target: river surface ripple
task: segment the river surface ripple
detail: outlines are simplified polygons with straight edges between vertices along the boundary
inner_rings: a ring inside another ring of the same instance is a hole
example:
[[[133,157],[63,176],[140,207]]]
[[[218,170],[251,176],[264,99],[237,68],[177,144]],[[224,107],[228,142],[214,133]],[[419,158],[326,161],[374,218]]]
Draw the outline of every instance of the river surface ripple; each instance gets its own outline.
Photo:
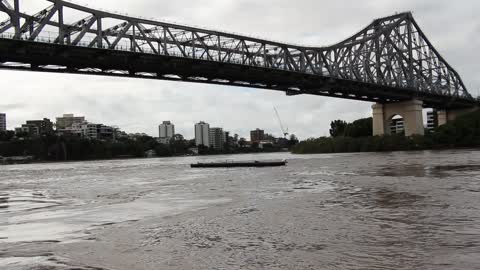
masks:
[[[461,150],[457,151],[314,155],[269,154],[230,156],[104,161],[75,163],[16,165],[0,167],[0,269],[61,270],[206,269],[480,269],[480,151]],[[287,168],[190,169],[188,165],[197,161],[230,160],[266,160],[289,159]]]

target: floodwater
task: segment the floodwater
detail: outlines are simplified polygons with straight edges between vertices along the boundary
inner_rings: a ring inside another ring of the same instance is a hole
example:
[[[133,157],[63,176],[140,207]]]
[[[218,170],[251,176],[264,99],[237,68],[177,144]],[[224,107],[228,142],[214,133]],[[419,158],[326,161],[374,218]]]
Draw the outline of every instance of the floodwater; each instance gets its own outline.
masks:
[[[317,155],[266,154],[254,155],[106,161],[71,163],[18,165],[0,167],[0,269],[56,270],[237,269],[480,269],[480,151],[459,151]],[[187,165],[194,162],[212,160],[267,160],[285,158],[290,161],[287,167],[278,168],[192,169]]]

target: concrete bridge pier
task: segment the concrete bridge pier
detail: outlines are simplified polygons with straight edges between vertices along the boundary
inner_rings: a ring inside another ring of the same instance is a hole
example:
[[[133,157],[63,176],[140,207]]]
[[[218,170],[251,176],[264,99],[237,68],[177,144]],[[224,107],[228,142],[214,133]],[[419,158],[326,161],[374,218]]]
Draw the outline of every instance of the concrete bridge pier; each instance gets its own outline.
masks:
[[[402,117],[404,121],[405,134],[406,136],[419,135],[424,135],[423,114],[423,102],[419,100],[413,99],[413,100],[395,103],[380,104],[378,103],[372,106],[373,112],[373,135],[390,135],[391,133],[390,124],[393,118],[398,115]]]

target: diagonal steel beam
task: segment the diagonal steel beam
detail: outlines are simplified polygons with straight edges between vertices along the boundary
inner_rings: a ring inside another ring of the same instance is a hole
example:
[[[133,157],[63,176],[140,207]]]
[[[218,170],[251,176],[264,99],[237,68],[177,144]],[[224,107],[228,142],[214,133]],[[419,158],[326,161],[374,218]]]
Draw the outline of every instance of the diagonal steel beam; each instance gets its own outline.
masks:
[[[36,39],[39,34],[43,29],[47,23],[49,21],[50,21],[53,16],[58,10],[58,6],[55,5],[41,21],[34,31],[29,37],[28,40],[32,41]]]
[[[97,18],[93,16],[91,16],[87,24],[84,25],[80,33],[79,33],[71,44],[73,45],[77,45],[83,38],[88,31],[89,33],[89,31],[95,22],[96,22]]]

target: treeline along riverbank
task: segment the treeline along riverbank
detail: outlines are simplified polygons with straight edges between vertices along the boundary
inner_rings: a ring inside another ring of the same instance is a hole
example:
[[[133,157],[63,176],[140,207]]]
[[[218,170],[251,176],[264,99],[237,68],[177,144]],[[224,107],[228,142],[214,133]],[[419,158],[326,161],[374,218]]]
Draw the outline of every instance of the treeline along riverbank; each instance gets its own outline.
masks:
[[[232,147],[227,145],[221,150],[201,146],[196,147],[194,141],[182,140],[173,140],[168,144],[161,144],[155,138],[148,136],[138,136],[134,138],[120,138],[116,140],[104,140],[90,139],[73,136],[57,136],[53,134],[45,134],[40,136],[16,135],[13,131],[0,132],[0,164],[45,161],[76,161],[127,158],[139,158],[156,156],[161,157],[182,156],[198,154],[203,155],[230,154],[274,152],[285,151],[282,147],[268,146],[261,148],[254,145],[251,147]]]
[[[338,120],[331,123],[330,137],[313,138],[301,142],[291,149],[293,153],[302,154],[329,153],[366,152],[397,151],[422,150],[462,148],[471,148],[480,147],[480,110],[472,113],[464,115],[452,121],[429,132],[424,136],[418,136],[406,137],[402,135],[378,136],[372,136],[372,118],[361,119],[352,123],[348,123]]]

